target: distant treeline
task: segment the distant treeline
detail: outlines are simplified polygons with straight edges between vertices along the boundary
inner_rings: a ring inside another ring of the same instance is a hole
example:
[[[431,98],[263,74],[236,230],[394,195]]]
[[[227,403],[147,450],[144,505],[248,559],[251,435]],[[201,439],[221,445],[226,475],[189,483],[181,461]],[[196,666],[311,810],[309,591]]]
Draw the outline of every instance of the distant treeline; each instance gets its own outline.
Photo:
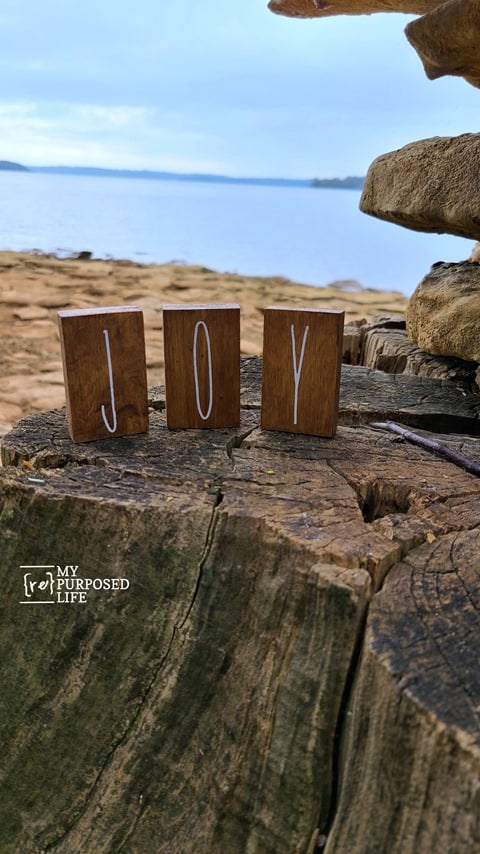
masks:
[[[8,171],[30,171],[26,167],[20,164],[13,162],[0,160],[0,169]]]
[[[102,177],[109,177],[154,180],[220,183],[244,185],[298,187],[330,188],[339,189],[359,189],[363,187],[364,178],[358,177],[323,179],[316,178],[312,180],[304,179],[270,178],[243,178],[212,174],[190,173],[179,173],[142,170],[112,169],[89,167],[54,166],[28,167],[9,161],[0,161],[0,170],[21,171],[27,171],[39,173]]]
[[[345,178],[320,179],[316,178],[311,182],[311,186],[315,188],[351,189],[362,189],[363,187],[365,178],[357,176],[349,176]]]
[[[171,181],[216,183],[244,185],[297,187],[311,187],[311,181],[304,179],[265,178],[241,178],[222,175],[195,173],[180,173],[145,170],[131,170],[88,167],[74,167],[54,166],[52,167],[30,167],[30,171],[42,173],[101,177],[105,177]]]

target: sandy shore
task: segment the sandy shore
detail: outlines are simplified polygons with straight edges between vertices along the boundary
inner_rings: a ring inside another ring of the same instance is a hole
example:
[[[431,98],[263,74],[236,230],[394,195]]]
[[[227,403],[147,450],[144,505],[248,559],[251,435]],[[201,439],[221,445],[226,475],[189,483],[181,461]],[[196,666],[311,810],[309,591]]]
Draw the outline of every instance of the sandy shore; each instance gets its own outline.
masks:
[[[56,314],[59,309],[135,304],[144,309],[148,378],[149,386],[163,383],[162,305],[166,303],[201,302],[238,302],[241,306],[242,354],[262,353],[262,309],[273,304],[342,309],[346,311],[346,320],[369,319],[378,313],[404,313],[408,299],[401,294],[361,288],[356,282],[337,282],[318,288],[300,284],[278,277],[261,278],[214,272],[202,267],[170,264],[160,265],[140,265],[129,261],[65,260],[57,257],[0,251],[0,373],[0,435],[4,434],[21,417],[29,412],[63,406],[65,401]]]

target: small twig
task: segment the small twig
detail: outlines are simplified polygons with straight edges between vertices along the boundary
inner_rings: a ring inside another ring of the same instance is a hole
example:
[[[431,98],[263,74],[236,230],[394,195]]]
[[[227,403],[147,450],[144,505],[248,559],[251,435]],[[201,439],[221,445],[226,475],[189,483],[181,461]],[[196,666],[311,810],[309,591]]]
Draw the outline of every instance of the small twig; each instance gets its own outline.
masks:
[[[387,430],[396,433],[406,440],[412,443],[420,446],[447,459],[456,465],[477,476],[480,476],[480,463],[441,443],[434,439],[428,438],[411,431],[392,421],[385,422],[375,422],[370,424],[371,428]]]

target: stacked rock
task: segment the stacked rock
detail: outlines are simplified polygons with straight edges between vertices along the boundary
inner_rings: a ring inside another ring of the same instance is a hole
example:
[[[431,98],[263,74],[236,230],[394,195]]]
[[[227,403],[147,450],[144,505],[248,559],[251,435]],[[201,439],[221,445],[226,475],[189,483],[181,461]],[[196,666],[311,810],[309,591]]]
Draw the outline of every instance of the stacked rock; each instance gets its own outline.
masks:
[[[478,202],[480,191],[480,134],[464,134],[457,137],[436,137],[411,143],[396,151],[382,155],[373,162],[368,171],[360,203],[363,212],[418,231],[448,233],[480,241],[480,207]],[[363,14],[393,11],[422,15],[407,25],[405,34],[420,56],[427,76],[432,79],[445,75],[463,76],[468,83],[480,88],[480,0],[327,0],[270,0],[269,7],[275,13],[297,17],[324,17],[339,14]],[[478,333],[478,320],[480,316],[480,247],[476,247],[469,261],[457,263],[437,263],[418,285],[409,303],[407,311],[407,333],[410,340],[428,353],[439,356],[451,356],[480,363],[480,339]]]
[[[397,12],[423,14],[435,9],[442,4],[442,0],[270,0],[268,6],[270,10],[276,13],[292,17],[300,17],[304,18],[323,17],[341,14],[368,14],[376,12]]]
[[[480,23],[480,5],[477,0],[450,0],[432,11],[409,24],[405,31],[407,37],[421,58],[428,78],[433,79],[446,75],[462,76],[474,86],[480,87],[480,58],[479,45]]]

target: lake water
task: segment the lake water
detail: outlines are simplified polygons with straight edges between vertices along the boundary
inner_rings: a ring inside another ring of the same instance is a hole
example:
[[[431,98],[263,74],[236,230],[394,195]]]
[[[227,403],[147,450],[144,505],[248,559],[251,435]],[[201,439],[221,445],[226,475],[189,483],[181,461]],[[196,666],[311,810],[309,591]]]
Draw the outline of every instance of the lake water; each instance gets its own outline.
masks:
[[[340,280],[354,280],[365,287],[399,290],[409,295],[435,261],[459,261],[468,257],[475,242],[452,236],[417,233],[364,215],[358,210],[359,191],[253,186],[135,179],[0,172],[0,249],[52,252],[63,255],[89,249],[97,258],[122,258],[144,263],[185,262],[245,275],[278,275],[317,286]]]

